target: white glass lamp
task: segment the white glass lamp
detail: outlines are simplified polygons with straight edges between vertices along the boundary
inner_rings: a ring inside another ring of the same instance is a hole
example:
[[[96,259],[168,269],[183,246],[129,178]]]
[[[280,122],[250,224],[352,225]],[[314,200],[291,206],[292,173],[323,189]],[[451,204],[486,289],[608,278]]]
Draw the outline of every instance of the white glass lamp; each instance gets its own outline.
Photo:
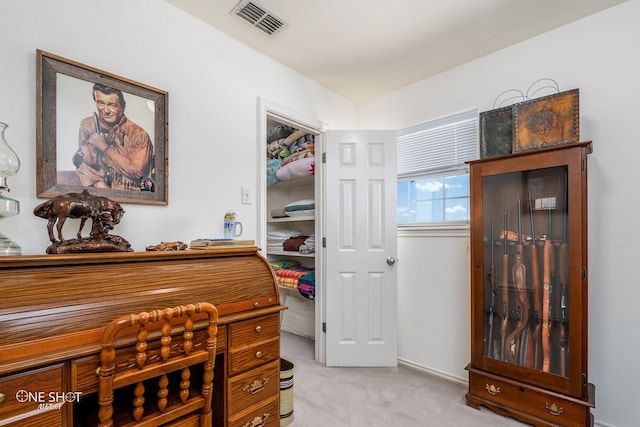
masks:
[[[7,178],[17,173],[20,167],[20,162],[18,157],[5,140],[4,132],[8,125],[4,123],[0,122],[0,219],[19,214],[19,203],[18,201],[8,197],[5,193],[10,191],[7,182]],[[19,245],[11,240],[0,232],[0,255],[21,255],[21,249]]]

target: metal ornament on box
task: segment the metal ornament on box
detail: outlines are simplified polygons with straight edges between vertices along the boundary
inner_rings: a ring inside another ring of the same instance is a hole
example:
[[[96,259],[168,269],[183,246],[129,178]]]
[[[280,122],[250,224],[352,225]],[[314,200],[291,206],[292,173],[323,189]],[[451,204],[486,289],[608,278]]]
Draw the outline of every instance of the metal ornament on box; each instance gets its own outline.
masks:
[[[515,102],[523,102],[527,99],[525,94],[521,91],[517,89],[508,89],[500,94],[494,101],[492,110],[479,113],[480,126],[480,150],[481,158],[492,157],[502,155],[507,155],[512,153],[513,138],[513,108],[512,104]]]
[[[554,80],[545,78],[536,81],[530,85],[526,93],[516,89],[510,89],[500,94],[494,102],[493,109],[479,114],[480,142],[480,153],[482,158],[504,155],[553,146],[579,142],[579,89],[560,92],[558,84]],[[540,93],[552,93],[536,98],[532,98]],[[512,103],[504,107],[507,102]]]

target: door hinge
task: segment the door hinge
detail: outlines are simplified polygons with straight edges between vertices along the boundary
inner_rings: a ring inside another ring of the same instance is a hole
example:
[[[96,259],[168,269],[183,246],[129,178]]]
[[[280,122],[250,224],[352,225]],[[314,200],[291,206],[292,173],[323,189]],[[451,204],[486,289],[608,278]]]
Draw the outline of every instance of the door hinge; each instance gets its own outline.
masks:
[[[323,152],[322,155],[322,163],[326,163],[326,152]]]
[[[325,248],[326,248],[326,237],[323,237],[322,240],[322,247]]]
[[[581,170],[584,171],[585,169],[585,161],[583,158],[581,161]]]
[[[582,270],[582,279],[586,279],[587,277],[587,271],[586,267],[583,267]]]
[[[323,322],[322,325],[322,332],[325,333],[326,333],[326,322]]]

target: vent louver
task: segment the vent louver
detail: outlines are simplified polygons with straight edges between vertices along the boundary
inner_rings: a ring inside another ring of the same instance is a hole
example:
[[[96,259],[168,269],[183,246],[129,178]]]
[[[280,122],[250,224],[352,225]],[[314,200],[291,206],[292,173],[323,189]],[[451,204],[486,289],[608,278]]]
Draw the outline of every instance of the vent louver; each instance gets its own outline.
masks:
[[[244,19],[252,25],[269,35],[273,34],[284,26],[284,22],[274,14],[263,6],[253,0],[241,0],[234,8],[231,12]]]

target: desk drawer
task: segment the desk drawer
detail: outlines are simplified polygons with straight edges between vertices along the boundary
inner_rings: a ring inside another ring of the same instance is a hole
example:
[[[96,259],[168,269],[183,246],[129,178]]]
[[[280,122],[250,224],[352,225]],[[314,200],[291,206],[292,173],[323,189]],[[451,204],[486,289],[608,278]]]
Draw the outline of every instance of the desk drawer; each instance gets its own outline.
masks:
[[[278,394],[279,392],[279,360],[274,361],[245,373],[233,377],[229,380],[228,391],[228,406],[231,416],[263,400]]]
[[[266,341],[262,341],[255,344],[236,348],[229,349],[229,374],[233,375],[261,365],[265,363],[279,358],[279,336]]]
[[[0,378],[0,416],[4,419],[14,416],[28,413],[34,410],[34,414],[39,414],[38,408],[41,404],[61,404],[60,408],[66,404],[62,386],[63,382],[63,363],[53,365],[7,376]],[[62,410],[54,409],[57,412],[61,414]],[[20,396],[15,395],[20,391]],[[22,423],[26,423],[25,419]],[[18,400],[20,397],[22,401]]]
[[[247,320],[235,323],[229,325],[229,339],[231,348],[242,346],[258,341],[264,340],[279,336],[279,315],[275,314]]]
[[[54,410],[37,410],[33,412],[33,415],[22,415],[22,416],[10,419],[4,419],[0,420],[0,426],[5,427],[22,427],[59,426],[63,425],[63,410],[52,409]],[[71,406],[71,403],[66,404]]]
[[[278,395],[258,406],[250,408],[237,415],[233,415],[229,418],[228,427],[252,427],[256,426],[265,427],[279,427],[280,423],[279,404]]]

